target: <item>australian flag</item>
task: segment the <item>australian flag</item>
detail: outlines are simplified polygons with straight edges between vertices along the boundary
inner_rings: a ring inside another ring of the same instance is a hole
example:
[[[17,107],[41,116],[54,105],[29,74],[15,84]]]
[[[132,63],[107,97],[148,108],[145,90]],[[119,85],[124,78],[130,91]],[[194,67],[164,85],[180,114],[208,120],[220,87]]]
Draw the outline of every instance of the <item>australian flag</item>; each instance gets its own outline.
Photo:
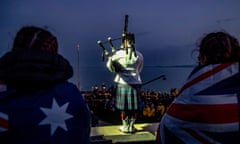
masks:
[[[58,85],[51,89],[44,89],[36,91],[29,92],[23,91],[19,92],[14,90],[8,90],[5,92],[0,93],[0,144],[46,144],[89,144],[90,126],[90,113],[85,101],[76,86],[70,83],[66,82]]]
[[[239,63],[226,63],[222,64],[218,64],[195,68],[185,84],[180,90],[180,92],[168,109],[167,112],[162,119],[160,125],[160,134],[162,143],[179,143],[200,144],[204,143],[208,144],[213,143],[219,144],[224,143],[229,144],[236,143],[240,143],[240,104],[239,106],[240,98],[240,78]]]

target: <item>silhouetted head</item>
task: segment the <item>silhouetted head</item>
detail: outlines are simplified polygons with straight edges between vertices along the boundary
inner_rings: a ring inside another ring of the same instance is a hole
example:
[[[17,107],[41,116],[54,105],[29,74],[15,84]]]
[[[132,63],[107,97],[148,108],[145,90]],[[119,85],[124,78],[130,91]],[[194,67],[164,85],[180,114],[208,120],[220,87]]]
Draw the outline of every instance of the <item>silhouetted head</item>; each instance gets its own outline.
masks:
[[[123,48],[132,47],[135,43],[135,37],[133,33],[126,33],[128,34],[123,34],[122,39],[122,43],[121,48]]]
[[[135,37],[133,33],[128,33],[127,32],[126,37],[125,39],[129,41],[131,41],[129,42],[134,44],[135,42]]]
[[[14,40],[12,51],[18,51],[27,50],[31,49],[44,51],[57,53],[58,51],[58,43],[56,37],[48,31],[42,28],[37,27],[33,26],[27,26],[22,28],[18,31]]]
[[[240,61],[240,48],[238,40],[236,38],[225,32],[214,32],[207,34],[201,41],[199,47],[199,63],[200,65],[211,64],[221,63],[228,62],[233,62]]]

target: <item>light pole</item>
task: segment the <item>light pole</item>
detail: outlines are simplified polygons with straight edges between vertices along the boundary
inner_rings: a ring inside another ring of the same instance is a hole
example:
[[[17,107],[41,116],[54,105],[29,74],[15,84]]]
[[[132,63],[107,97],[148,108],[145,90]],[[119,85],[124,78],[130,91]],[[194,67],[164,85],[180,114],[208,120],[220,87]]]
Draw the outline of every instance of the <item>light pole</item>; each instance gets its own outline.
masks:
[[[76,47],[77,47],[77,86],[80,92],[80,44],[78,43]]]

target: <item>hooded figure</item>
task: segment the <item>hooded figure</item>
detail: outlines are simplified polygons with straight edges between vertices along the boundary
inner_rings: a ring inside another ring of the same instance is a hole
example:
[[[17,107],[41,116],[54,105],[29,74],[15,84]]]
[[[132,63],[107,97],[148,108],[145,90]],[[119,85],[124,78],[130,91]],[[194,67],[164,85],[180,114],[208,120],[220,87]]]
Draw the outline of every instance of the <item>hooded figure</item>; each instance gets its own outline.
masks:
[[[13,45],[12,50],[0,58],[0,79],[5,83],[7,87],[6,91],[0,93],[0,143],[15,143],[34,144],[50,143],[54,144],[89,143],[90,129],[90,112],[78,88],[73,84],[68,82],[68,79],[72,77],[73,73],[72,65],[62,56],[58,54],[58,43],[56,37],[46,30],[35,26],[22,27],[17,33]]]

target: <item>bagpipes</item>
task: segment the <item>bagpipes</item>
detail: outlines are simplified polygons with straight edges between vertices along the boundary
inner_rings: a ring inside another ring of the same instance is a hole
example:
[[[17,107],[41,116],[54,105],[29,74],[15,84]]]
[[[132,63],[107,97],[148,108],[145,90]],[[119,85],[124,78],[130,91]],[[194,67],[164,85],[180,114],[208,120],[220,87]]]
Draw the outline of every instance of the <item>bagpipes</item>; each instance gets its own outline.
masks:
[[[102,48],[102,56],[101,54],[102,58],[102,61],[106,60],[105,59],[105,55],[108,57],[112,55],[114,53],[115,53],[116,50],[115,50],[111,37],[108,37],[108,41],[110,45],[112,54],[111,55],[105,47],[104,47],[103,43],[99,40],[97,41],[98,45]]]
[[[106,41],[110,44],[111,50],[111,55],[109,52],[104,46],[104,45],[102,44],[107,42],[103,42],[100,40],[97,41],[98,45],[102,48],[102,53],[101,58],[102,56],[102,61],[106,60],[105,59],[105,56],[109,57],[115,53],[116,51],[116,50],[113,44],[113,41],[116,40],[122,39],[122,43],[125,49],[126,49],[126,53],[128,54],[128,49],[126,45],[124,44],[126,39],[127,40],[131,41],[130,42],[131,48],[132,50],[130,52],[130,57],[129,57],[131,60],[132,52],[134,52],[134,56],[136,57],[137,56],[136,54],[135,45],[134,47],[135,41],[134,34],[130,33],[127,32],[128,28],[128,15],[125,15],[124,32],[123,30],[122,38],[117,38],[112,40],[112,38],[110,37],[108,37],[108,41]]]

